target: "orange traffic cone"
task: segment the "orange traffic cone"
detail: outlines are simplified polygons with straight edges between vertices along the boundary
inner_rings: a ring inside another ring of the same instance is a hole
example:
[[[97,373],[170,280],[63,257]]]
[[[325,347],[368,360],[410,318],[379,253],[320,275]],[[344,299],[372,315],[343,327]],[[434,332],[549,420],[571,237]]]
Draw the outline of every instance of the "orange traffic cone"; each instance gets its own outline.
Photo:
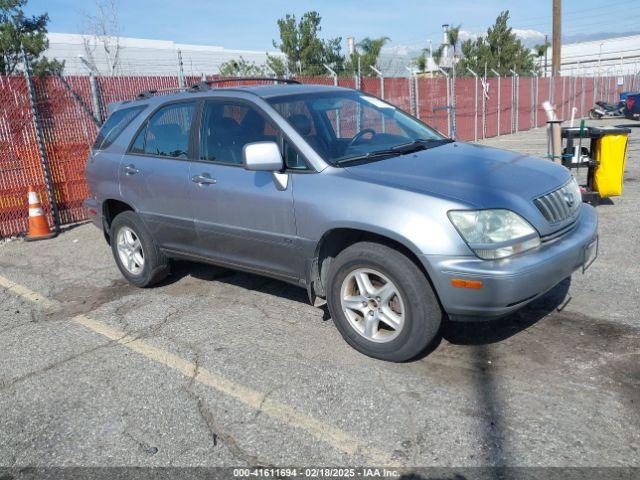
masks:
[[[28,199],[29,209],[28,233],[24,240],[31,241],[45,239],[55,237],[57,234],[51,231],[41,205],[38,193],[34,190],[33,186],[29,186]]]

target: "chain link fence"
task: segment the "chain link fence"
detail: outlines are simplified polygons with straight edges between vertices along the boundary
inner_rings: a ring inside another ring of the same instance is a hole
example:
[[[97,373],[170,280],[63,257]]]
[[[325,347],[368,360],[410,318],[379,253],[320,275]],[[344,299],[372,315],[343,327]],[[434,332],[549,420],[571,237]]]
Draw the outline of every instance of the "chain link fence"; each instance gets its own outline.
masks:
[[[29,101],[28,82],[26,76],[0,76],[0,238],[25,233],[27,226],[27,192],[30,185],[39,193],[50,224],[56,224],[52,205],[57,206],[59,224],[70,224],[87,218],[81,204],[89,194],[84,176],[85,163],[99,124],[107,117],[107,104],[135,98],[141,91],[177,89],[181,80],[175,76],[133,76],[92,78],[85,76],[33,78],[35,100],[32,108]],[[549,99],[556,105],[560,118],[569,119],[573,108],[577,109],[576,118],[585,117],[596,100],[616,101],[619,91],[638,89],[638,76],[632,76],[618,77],[563,77],[549,78],[509,77],[481,79],[470,77],[453,78],[381,78],[317,77],[296,79],[304,83],[334,85],[355,88],[359,85],[362,91],[382,98],[443,132],[460,140],[469,141],[542,126],[547,122],[540,103]],[[201,81],[203,77],[184,77],[184,84],[189,85]],[[40,150],[36,125],[40,127],[44,156]],[[51,186],[46,183],[45,166],[49,169]],[[344,133],[353,130],[352,126],[344,126]]]

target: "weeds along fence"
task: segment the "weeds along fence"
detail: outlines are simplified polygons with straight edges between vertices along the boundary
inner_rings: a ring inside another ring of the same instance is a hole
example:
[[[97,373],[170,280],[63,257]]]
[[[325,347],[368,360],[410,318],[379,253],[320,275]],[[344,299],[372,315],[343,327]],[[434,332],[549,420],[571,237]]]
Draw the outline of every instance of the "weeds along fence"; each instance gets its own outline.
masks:
[[[30,185],[38,191],[50,223],[55,224],[52,206],[57,206],[59,225],[83,221],[86,217],[81,204],[89,194],[84,176],[85,162],[99,125],[105,119],[108,103],[131,99],[144,90],[178,88],[178,77],[160,76],[91,78],[87,76],[33,78],[34,102],[30,105],[28,79],[24,76],[0,76],[0,239],[26,232],[28,218],[27,191]],[[637,76],[624,77],[623,86],[616,77],[582,77],[532,78],[516,77],[490,78],[484,81],[466,77],[456,79],[455,84],[448,78],[348,78],[318,77],[297,79],[305,83],[315,83],[356,88],[386,100],[450,136],[466,142],[545,125],[545,116],[540,105],[547,98],[555,104],[562,118],[570,118],[573,107],[577,109],[577,117],[584,117],[597,99],[616,101],[618,91],[636,87]],[[197,83],[201,77],[186,77],[185,84]],[[50,172],[49,181],[44,169]]]

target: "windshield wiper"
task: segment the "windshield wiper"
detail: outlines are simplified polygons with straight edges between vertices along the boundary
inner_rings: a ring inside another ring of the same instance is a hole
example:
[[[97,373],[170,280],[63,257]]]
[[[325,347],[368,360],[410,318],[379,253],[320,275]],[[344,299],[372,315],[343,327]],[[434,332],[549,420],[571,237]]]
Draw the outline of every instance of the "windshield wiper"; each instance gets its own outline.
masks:
[[[337,165],[342,165],[350,163],[375,159],[379,159],[383,157],[388,157],[399,156],[439,146],[444,144],[453,142],[454,140],[447,138],[445,139],[416,139],[406,143],[397,145],[391,148],[373,151],[366,154],[344,158],[336,161]]]
[[[445,138],[441,139],[414,139],[413,141],[393,147],[395,149],[400,150],[404,153],[412,153],[410,152],[436,147],[448,143],[454,142],[454,140],[449,138]]]
[[[377,159],[384,157],[389,157],[401,155],[404,153],[393,149],[385,149],[383,150],[378,150],[370,152],[366,154],[348,157],[337,160],[336,163],[338,165],[343,165],[349,163],[368,160]]]

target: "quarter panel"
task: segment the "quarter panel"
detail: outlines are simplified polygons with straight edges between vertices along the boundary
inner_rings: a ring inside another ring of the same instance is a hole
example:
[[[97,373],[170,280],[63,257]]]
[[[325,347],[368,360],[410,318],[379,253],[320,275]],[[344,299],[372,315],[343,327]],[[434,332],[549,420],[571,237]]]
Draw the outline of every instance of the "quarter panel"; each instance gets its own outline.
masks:
[[[120,196],[118,181],[118,173],[121,155],[120,153],[113,153],[109,151],[91,151],[87,161],[85,172],[88,187],[92,198],[100,203],[109,198],[119,198]]]

